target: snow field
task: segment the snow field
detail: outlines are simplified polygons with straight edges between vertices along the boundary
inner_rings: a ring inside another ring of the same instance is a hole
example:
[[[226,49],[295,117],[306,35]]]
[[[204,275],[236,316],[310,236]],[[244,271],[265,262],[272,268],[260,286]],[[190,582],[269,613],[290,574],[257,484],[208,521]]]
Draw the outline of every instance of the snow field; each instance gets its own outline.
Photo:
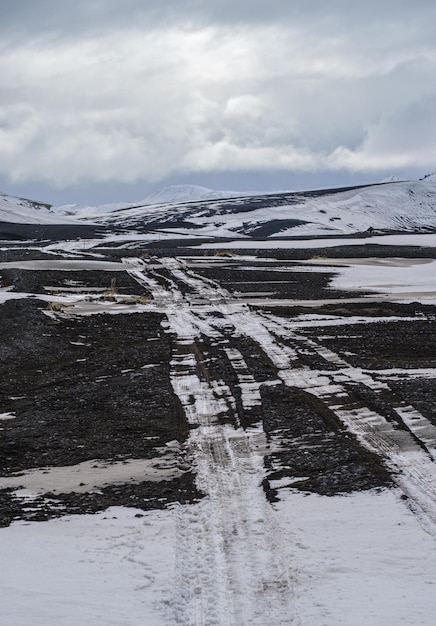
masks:
[[[0,623],[6,626],[103,626],[161,626],[167,623],[166,613],[172,598],[168,580],[174,570],[174,519],[171,510],[146,512],[114,506],[101,514],[66,517],[43,523],[28,523],[18,522],[0,531],[0,549],[5,567],[0,568],[0,588],[2,592],[0,611]]]
[[[387,490],[364,492],[343,496],[329,497],[303,494],[290,491],[285,495],[281,489],[281,501],[274,506],[281,523],[289,529],[297,548],[292,558],[299,575],[295,598],[296,609],[304,626],[319,624],[323,626],[401,626],[429,626],[434,622],[436,552],[433,538],[422,530],[417,520],[404,505],[398,490]]]

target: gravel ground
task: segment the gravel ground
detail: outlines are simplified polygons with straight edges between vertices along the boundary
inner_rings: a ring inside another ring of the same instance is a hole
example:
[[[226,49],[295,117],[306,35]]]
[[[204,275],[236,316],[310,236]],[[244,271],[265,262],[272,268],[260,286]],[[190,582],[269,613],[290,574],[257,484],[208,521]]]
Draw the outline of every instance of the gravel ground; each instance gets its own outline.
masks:
[[[80,317],[46,315],[46,304],[35,298],[8,300],[0,306],[0,413],[16,417],[0,421],[0,476],[11,476],[33,468],[70,466],[92,460],[158,459],[167,445],[176,440],[182,447],[190,433],[182,407],[170,383],[170,362],[173,351],[173,337],[164,329],[165,313],[150,312]],[[244,410],[238,377],[220,341],[203,335],[196,343],[201,376],[223,382],[231,389],[236,405],[223,420],[247,428],[261,422],[272,450],[265,456],[265,492],[272,501],[279,496],[273,481],[288,481],[296,489],[329,495],[391,484],[389,475],[380,459],[363,448],[324,405],[302,390],[286,388],[277,380],[277,372],[269,358],[252,339],[235,333],[231,323],[221,330],[227,346],[240,352],[254,381],[260,384],[261,405]],[[374,303],[344,303],[312,307],[309,312],[338,316],[396,317],[391,321],[362,324],[302,328],[292,345],[298,357],[293,367],[335,372],[339,367],[306,343],[306,339],[335,352],[353,366],[373,370],[436,367],[435,308],[418,304]],[[30,507],[10,489],[0,490],[0,524],[7,525],[14,519],[43,519],[68,513],[94,512],[115,504],[158,509],[172,502],[189,502],[201,497],[195,486],[195,476],[185,454],[175,455],[181,475],[158,482],[147,481],[107,486],[82,493],[46,493],[34,498]],[[217,281],[229,291],[250,292],[274,291],[274,297],[306,299],[344,298],[349,294],[327,290],[333,272],[265,271],[254,258],[251,270],[236,268],[233,259],[228,267],[198,269],[198,274]],[[11,286],[15,292],[45,294],[47,285],[58,290],[74,285],[82,290],[115,288],[121,294],[150,295],[124,272],[75,271],[67,272],[6,269],[1,271],[2,286]],[[411,403],[436,425],[436,389],[434,380],[402,378],[391,382],[392,395],[375,394],[359,384],[348,385],[350,397],[404,427],[392,410],[393,401]],[[0,252],[0,261],[47,258],[41,250],[16,249]],[[301,307],[275,307],[272,311],[289,323],[307,310]],[[380,247],[349,247],[355,256],[382,251]],[[291,251],[268,251],[269,256],[276,255],[279,264],[292,258]],[[154,274],[163,284],[174,278],[163,268]],[[389,256],[412,256],[412,251],[389,248]],[[106,260],[117,260],[124,252],[112,250]],[[193,289],[179,284],[181,291],[189,296]],[[327,256],[334,255],[334,248],[321,251]],[[347,249],[340,248],[337,256],[347,256]],[[153,250],[158,257],[166,250]],[[218,318],[224,316],[218,309],[214,314]]]

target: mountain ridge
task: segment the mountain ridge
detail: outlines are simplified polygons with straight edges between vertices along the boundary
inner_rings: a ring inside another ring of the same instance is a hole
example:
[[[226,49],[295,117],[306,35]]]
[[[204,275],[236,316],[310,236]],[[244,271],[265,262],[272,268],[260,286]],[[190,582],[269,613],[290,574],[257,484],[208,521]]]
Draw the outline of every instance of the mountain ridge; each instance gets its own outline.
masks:
[[[260,193],[215,191],[194,185],[182,185],[166,188],[137,203],[123,203],[86,207],[71,205],[56,207],[0,194],[0,222],[19,224],[66,224],[99,228],[105,231],[128,231],[132,234],[159,233],[171,234],[176,239],[193,237],[220,238],[241,238],[308,237],[350,235],[367,231],[390,232],[436,232],[436,176],[430,175],[418,181],[394,181],[347,187],[301,191],[287,191]]]

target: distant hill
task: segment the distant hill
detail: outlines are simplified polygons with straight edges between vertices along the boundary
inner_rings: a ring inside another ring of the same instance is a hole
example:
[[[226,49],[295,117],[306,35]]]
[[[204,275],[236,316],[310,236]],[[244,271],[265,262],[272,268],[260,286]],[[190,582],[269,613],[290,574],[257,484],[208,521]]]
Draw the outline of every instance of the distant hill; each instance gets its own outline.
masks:
[[[386,232],[436,232],[436,173],[418,181],[394,181],[365,186],[297,192],[281,192],[264,194],[217,191],[193,185],[184,185],[166,188],[137,203],[108,204],[97,207],[70,205],[56,208],[27,200],[0,195],[0,221],[25,224],[66,224],[87,225],[106,231],[116,230],[142,233],[150,232],[171,234],[175,238],[203,237],[242,238],[336,236],[361,233],[367,231]]]
[[[139,206],[144,206],[192,202],[227,198],[234,197],[241,197],[253,195],[253,192],[216,191],[208,188],[196,185],[175,185],[166,187],[159,191],[152,193],[144,199],[136,202],[111,203],[98,206],[92,206],[73,204],[65,205],[57,207],[57,211],[61,214],[74,216],[82,218],[90,218],[110,213],[119,210]]]
[[[37,224],[70,223],[72,220],[60,215],[51,205],[41,202],[26,199],[12,196],[0,192],[0,222],[12,223]]]

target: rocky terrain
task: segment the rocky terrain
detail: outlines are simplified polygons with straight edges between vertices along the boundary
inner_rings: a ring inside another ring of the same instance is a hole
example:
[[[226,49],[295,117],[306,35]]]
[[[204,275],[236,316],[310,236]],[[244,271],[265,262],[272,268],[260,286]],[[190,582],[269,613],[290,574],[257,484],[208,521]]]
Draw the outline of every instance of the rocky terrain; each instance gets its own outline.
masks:
[[[258,428],[265,438],[263,453],[264,475],[260,486],[271,501],[280,498],[280,488],[287,487],[329,495],[389,485],[395,480],[392,458],[343,419],[343,412],[377,415],[391,438],[402,432],[401,447],[419,447],[425,456],[431,454],[435,421],[436,387],[430,373],[436,369],[435,309],[431,306],[378,301],[365,304],[364,293],[356,303],[352,293],[329,288],[334,269],[334,249],[325,249],[333,264],[320,272],[302,264],[298,250],[206,257],[193,250],[149,249],[142,260],[133,249],[99,251],[98,261],[86,253],[48,255],[42,246],[16,245],[3,250],[0,268],[3,302],[0,308],[1,403],[1,524],[6,525],[15,519],[39,520],[70,513],[98,511],[116,503],[145,509],[201,499],[204,494],[195,482],[196,462],[189,439],[202,423],[188,415],[196,399],[195,386],[206,385],[220,406],[207,420],[239,430]],[[102,474],[98,480],[85,478],[69,491],[61,484],[44,484],[55,468],[78,468],[89,462]],[[139,461],[149,460],[158,476],[114,474],[105,477],[105,468]],[[175,380],[186,359],[197,382],[186,399]],[[406,418],[412,405],[416,414],[411,419],[428,421],[424,437]],[[38,489],[28,489],[27,473],[39,475]],[[101,261],[118,262],[124,258],[124,266],[101,270]],[[370,251],[365,247],[353,247],[353,255],[363,257]],[[70,261],[69,269],[55,269],[61,260]],[[419,253],[426,259],[432,252],[424,247]],[[395,256],[400,250],[390,248],[385,254]],[[400,249],[405,258],[411,251]],[[160,480],[159,467],[165,470]]]

